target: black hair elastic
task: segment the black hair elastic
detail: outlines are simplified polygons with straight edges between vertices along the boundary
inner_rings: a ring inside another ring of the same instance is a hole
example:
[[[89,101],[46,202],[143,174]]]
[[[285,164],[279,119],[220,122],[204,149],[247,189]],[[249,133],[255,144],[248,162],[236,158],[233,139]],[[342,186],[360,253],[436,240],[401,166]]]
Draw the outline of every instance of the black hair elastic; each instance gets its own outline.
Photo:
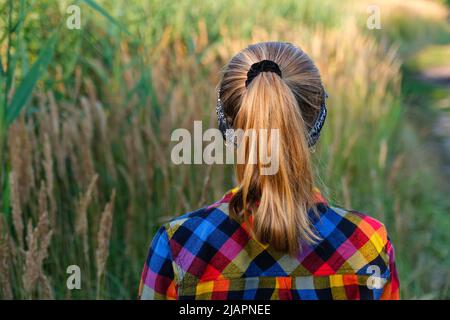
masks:
[[[269,60],[262,60],[262,61],[252,64],[252,65],[247,74],[247,79],[245,82],[245,86],[248,87],[248,86],[252,80],[262,72],[273,72],[277,74],[278,76],[282,77],[282,74],[280,69],[277,63],[273,61]]]

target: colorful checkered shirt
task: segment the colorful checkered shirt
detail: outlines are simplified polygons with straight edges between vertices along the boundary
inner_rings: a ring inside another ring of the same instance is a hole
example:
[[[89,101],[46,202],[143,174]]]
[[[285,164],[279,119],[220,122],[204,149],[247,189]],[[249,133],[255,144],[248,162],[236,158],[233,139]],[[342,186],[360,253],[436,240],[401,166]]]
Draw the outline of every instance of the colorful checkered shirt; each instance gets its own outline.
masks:
[[[321,240],[315,244],[303,246],[297,257],[275,251],[271,246],[262,244],[252,237],[248,231],[245,222],[228,215],[228,205],[234,191],[232,190],[219,201],[210,206],[186,214],[172,220],[160,228],[153,239],[143,271],[139,292],[139,299],[299,299],[303,300],[326,299],[399,299],[399,283],[394,260],[394,250],[383,224],[368,216],[358,212],[330,206],[317,190],[317,207],[320,215],[314,214],[310,209],[310,219]]]

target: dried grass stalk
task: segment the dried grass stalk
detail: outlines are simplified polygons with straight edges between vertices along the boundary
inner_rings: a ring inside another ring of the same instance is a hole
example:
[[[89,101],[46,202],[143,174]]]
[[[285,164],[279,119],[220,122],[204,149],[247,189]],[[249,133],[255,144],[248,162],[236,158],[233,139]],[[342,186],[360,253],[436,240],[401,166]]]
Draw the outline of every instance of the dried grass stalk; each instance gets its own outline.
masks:
[[[52,150],[48,134],[44,134],[44,159],[43,164],[46,178],[47,188],[47,193],[50,204],[49,210],[50,216],[50,221],[53,228],[56,226],[56,202],[54,194],[54,182],[53,165]]]
[[[9,242],[9,235],[8,231],[4,217],[4,214],[0,212],[0,298],[5,300],[9,300],[13,299],[13,292],[12,290],[10,272],[11,258]]]
[[[38,207],[39,211],[37,212],[47,212],[48,210],[47,195],[45,182],[43,179],[41,182],[40,190],[39,188],[38,203]]]
[[[54,297],[51,284],[49,278],[43,273],[41,273],[38,280],[39,288],[39,295],[40,299],[51,300],[55,299],[54,298]]]
[[[17,177],[14,171],[10,171],[9,180],[11,192],[12,215],[14,227],[19,245],[23,248],[23,237],[24,227],[22,217],[22,212],[20,202],[20,193],[18,184]]]
[[[24,291],[28,298],[32,298],[34,290],[35,290],[38,282],[40,291],[47,291],[47,289],[42,289],[42,278],[46,279],[43,269],[43,262],[46,258],[48,254],[48,249],[52,235],[52,231],[50,228],[50,224],[47,211],[41,213],[37,226],[33,229],[31,221],[29,221],[27,229],[27,249],[25,256],[24,272],[22,278]],[[53,295],[47,295],[48,299]],[[47,280],[46,284],[50,288]]]
[[[77,204],[76,220],[75,224],[75,228],[76,234],[82,238],[83,244],[83,249],[86,261],[89,261],[89,255],[88,232],[88,227],[87,210],[92,200],[95,188],[96,183],[98,179],[98,174],[95,174],[92,179],[88,187],[86,192],[79,200]]]
[[[19,189],[21,196],[20,200],[22,207],[28,201],[30,194],[35,187],[34,178],[34,171],[32,165],[33,146],[31,136],[28,131],[23,114],[13,123],[9,129],[8,142],[11,170],[16,173]]]
[[[97,297],[99,297],[100,283],[105,270],[105,267],[109,252],[109,246],[112,228],[113,216],[113,207],[115,199],[116,191],[113,189],[111,197],[110,202],[106,205],[101,217],[97,239],[96,261],[97,271]]]

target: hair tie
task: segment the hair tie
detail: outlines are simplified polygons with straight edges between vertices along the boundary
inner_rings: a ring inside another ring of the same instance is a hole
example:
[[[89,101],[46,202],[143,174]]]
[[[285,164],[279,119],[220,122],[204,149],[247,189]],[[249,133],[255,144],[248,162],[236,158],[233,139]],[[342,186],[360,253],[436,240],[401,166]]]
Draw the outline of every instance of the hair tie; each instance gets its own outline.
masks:
[[[248,86],[252,80],[262,72],[273,72],[277,74],[282,78],[282,74],[278,64],[273,61],[269,60],[262,60],[262,61],[252,64],[252,65],[247,74],[247,79],[245,82],[245,86],[248,87]]]

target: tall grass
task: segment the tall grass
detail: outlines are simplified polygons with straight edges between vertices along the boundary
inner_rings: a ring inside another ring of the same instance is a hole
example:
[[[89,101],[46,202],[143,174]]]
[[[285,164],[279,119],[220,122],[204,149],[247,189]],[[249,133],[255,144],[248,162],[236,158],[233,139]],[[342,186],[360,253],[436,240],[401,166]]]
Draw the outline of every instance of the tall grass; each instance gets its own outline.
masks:
[[[14,83],[20,84],[43,49],[56,30],[55,52],[46,70],[16,119],[3,128],[5,147],[1,195],[3,212],[0,216],[0,296],[6,298],[134,298],[149,243],[157,226],[171,217],[194,209],[216,199],[233,186],[233,172],[230,166],[213,165],[176,166],[170,160],[170,133],[177,127],[192,129],[194,120],[203,120],[203,128],[215,126],[215,88],[221,68],[235,53],[253,41],[282,40],[300,45],[317,62],[329,95],[329,118],[319,148],[315,154],[318,176],[323,189],[335,203],[365,211],[384,221],[393,238],[397,251],[404,297],[448,297],[448,238],[444,213],[449,207],[445,193],[438,188],[439,177],[430,159],[425,155],[413,129],[402,117],[400,64],[395,47],[381,46],[375,37],[362,31],[346,18],[347,8],[334,1],[259,1],[250,2],[251,10],[240,1],[176,2],[152,0],[143,4],[138,1],[100,1],[102,12],[80,1],[83,23],[81,31],[62,28],[68,3],[62,0],[57,8],[48,1],[22,1],[27,14],[19,33],[12,35],[22,40],[23,49],[15,48],[17,76]],[[81,290],[68,290],[66,268],[74,264],[81,267]],[[2,61],[9,47],[2,42],[0,46]],[[7,37],[10,33],[2,20],[0,27]],[[18,92],[20,86],[12,84],[10,92]],[[22,15],[15,13],[11,16],[14,23]],[[14,3],[13,10],[22,10]]]

